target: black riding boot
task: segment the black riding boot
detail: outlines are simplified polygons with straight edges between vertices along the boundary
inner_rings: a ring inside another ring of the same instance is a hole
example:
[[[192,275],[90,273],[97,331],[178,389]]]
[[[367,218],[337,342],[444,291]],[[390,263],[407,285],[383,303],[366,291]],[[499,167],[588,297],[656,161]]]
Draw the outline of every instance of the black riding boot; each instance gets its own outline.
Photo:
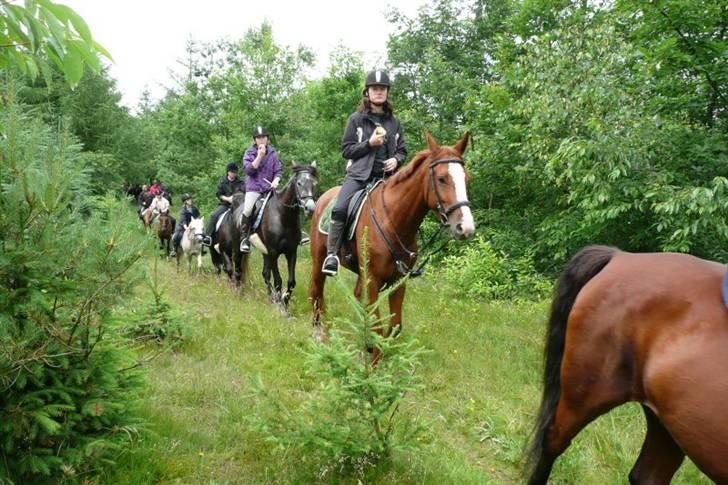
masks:
[[[343,222],[332,219],[329,224],[329,231],[327,243],[327,255],[323,263],[322,270],[324,274],[333,276],[337,274],[339,267],[339,259],[337,255],[339,251],[345,223]]]
[[[250,226],[250,222],[251,216],[242,215],[241,220],[241,228],[240,230],[241,234],[240,251],[243,253],[248,253],[250,250],[249,240]]]

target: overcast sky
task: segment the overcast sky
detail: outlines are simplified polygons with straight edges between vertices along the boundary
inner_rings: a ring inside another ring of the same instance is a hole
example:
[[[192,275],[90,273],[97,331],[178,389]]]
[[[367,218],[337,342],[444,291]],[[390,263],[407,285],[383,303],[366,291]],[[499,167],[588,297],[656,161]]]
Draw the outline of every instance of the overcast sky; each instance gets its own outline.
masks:
[[[318,64],[316,72],[325,73],[330,52],[339,44],[364,53],[365,68],[379,67],[386,57],[385,43],[394,26],[385,20],[385,13],[392,4],[408,16],[413,16],[426,0],[351,1],[347,0],[265,0],[253,2],[246,0],[58,0],[74,9],[87,21],[96,40],[109,50],[115,60],[110,72],[123,96],[123,103],[132,108],[136,106],[142,91],[147,87],[155,100],[163,95],[165,86],[171,86],[169,71],[177,68],[177,60],[184,58],[184,46],[188,39],[211,41],[222,38],[241,39],[248,29],[259,26],[266,19],[272,26],[276,43],[290,46],[305,45],[315,52]]]

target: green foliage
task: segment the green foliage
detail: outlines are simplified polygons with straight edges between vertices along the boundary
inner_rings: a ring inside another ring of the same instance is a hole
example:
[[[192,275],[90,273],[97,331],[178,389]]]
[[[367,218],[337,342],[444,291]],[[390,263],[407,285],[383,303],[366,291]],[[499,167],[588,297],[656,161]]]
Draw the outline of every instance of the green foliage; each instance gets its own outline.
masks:
[[[184,338],[187,330],[182,323],[185,317],[182,311],[172,305],[166,295],[164,287],[160,284],[156,257],[151,274],[147,278],[147,288],[149,295],[145,298],[145,303],[141,308],[137,308],[125,315],[127,322],[124,326],[125,334],[136,340],[173,343]]]
[[[513,258],[501,251],[495,250],[489,241],[481,235],[477,235],[473,241],[457,253],[444,258],[442,274],[448,289],[461,296],[469,298],[483,298],[487,300],[525,300],[545,298],[551,292],[552,286],[548,280],[535,273],[532,254],[527,253],[522,256]]]
[[[0,49],[0,69],[6,69],[13,65],[34,79],[42,72],[47,80],[51,75],[51,62],[64,74],[69,84],[75,86],[80,80],[86,66],[93,71],[98,71],[100,67],[99,54],[111,59],[110,54],[99,44],[93,40],[90,30],[85,21],[70,7],[47,0],[27,1],[23,6],[8,2],[0,3],[0,40],[3,45]]]
[[[349,294],[349,303],[353,317],[339,320],[331,331],[330,340],[326,345],[312,343],[306,353],[306,371],[315,384],[295,410],[286,407],[281,400],[266,390],[260,378],[252,384],[257,412],[249,418],[253,428],[282,450],[295,450],[313,456],[324,470],[334,469],[344,474],[354,471],[358,474],[390,457],[393,452],[414,449],[418,444],[418,438],[425,429],[424,424],[402,414],[400,409],[408,394],[422,388],[421,379],[416,373],[423,351],[414,340],[405,340],[402,336],[383,337],[374,330],[390,319],[377,317],[377,311],[392,290],[382,293],[376,303],[366,307]],[[366,350],[375,347],[381,352],[376,367],[372,361],[372,353]]]
[[[135,432],[134,399],[142,379],[134,364],[135,355],[122,345],[112,321],[112,308],[135,286],[134,266],[143,253],[138,227],[128,224],[127,205],[112,198],[93,199],[89,195],[89,180],[78,156],[79,147],[67,133],[52,131],[36,118],[23,113],[23,108],[14,102],[12,86],[4,98],[9,101],[0,112],[0,124],[5,129],[0,144],[0,372],[0,476],[23,482],[35,480],[41,475],[74,476],[110,459],[110,453]]]

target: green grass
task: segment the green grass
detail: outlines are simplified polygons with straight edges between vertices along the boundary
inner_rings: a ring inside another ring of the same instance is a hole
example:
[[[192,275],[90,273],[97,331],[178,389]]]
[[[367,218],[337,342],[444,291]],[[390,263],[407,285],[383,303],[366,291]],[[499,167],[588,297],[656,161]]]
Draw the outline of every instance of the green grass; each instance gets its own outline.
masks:
[[[309,261],[303,248],[298,267],[298,284],[291,307],[292,318],[286,319],[268,303],[260,273],[261,257],[255,252],[251,259],[251,282],[242,298],[235,295],[224,279],[217,279],[208,272],[197,278],[177,275],[172,264],[160,264],[160,278],[167,287],[167,296],[184,312],[189,334],[183,345],[149,362],[149,383],[141,406],[150,432],[142,434],[117,460],[118,466],[103,471],[99,478],[104,483],[355,483],[360,478],[366,483],[416,483],[499,484],[524,483],[520,471],[522,454],[540,399],[543,338],[548,303],[515,304],[447,299],[432,274],[409,283],[404,308],[403,337],[417,339],[428,351],[420,371],[426,385],[421,392],[408,396],[402,411],[430,423],[418,451],[395,455],[388,462],[367,471],[363,477],[344,477],[334,468],[323,468],[303,455],[279,451],[246,428],[245,417],[254,409],[247,395],[252,377],[260,375],[269,389],[291,404],[314,384],[305,373],[302,351],[311,344],[310,307],[307,300]],[[645,425],[638,405],[625,406],[605,415],[582,432],[556,464],[551,482],[589,484],[623,483],[639,453]],[[343,292],[353,291],[354,276],[348,273],[339,277],[344,284],[327,281],[328,322],[349,312]],[[673,483],[711,483],[690,463],[684,465]]]

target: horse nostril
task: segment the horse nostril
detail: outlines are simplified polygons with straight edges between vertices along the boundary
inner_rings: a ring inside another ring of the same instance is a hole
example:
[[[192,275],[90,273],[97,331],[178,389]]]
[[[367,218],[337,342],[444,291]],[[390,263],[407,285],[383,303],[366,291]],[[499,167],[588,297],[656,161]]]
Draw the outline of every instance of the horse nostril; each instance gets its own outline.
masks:
[[[458,235],[462,235],[463,234],[463,230],[462,223],[457,223],[455,228]]]

